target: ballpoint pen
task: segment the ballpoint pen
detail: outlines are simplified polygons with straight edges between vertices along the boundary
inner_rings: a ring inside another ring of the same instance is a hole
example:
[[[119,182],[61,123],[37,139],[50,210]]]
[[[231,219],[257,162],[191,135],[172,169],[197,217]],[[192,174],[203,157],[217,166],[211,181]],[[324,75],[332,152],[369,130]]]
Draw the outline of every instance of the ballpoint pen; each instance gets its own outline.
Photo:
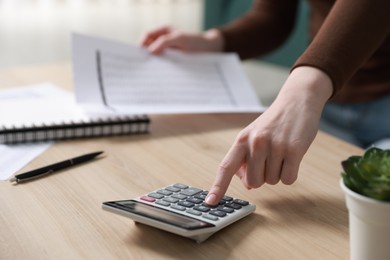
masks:
[[[20,174],[17,175],[10,179],[11,182],[15,182],[18,183],[34,179],[50,174],[59,170],[67,168],[76,165],[89,161],[95,158],[99,155],[103,153],[103,151],[98,151],[100,152],[96,152],[83,155],[70,159],[53,164],[40,168]]]

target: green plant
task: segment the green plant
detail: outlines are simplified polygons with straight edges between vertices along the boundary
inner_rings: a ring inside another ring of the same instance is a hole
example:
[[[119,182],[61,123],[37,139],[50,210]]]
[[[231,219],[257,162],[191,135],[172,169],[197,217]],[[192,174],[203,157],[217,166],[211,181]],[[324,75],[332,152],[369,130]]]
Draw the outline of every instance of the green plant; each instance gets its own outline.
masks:
[[[367,149],[362,156],[352,156],[341,163],[344,171],[342,174],[344,184],[350,189],[362,195],[379,200],[390,201],[390,150],[383,150],[375,147]]]

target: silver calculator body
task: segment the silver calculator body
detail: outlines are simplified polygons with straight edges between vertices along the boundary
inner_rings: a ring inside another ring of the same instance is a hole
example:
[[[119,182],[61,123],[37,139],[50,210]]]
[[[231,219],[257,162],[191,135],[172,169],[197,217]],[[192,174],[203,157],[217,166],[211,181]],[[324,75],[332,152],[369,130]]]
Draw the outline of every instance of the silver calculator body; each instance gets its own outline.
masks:
[[[246,201],[226,196],[223,197],[219,205],[211,207],[204,203],[207,191],[180,183],[176,183],[130,200],[113,201],[103,202],[102,207],[103,209],[132,219],[136,222],[141,223],[182,236],[195,240],[199,243],[203,242],[214,233],[244,217],[255,211],[256,206]]]

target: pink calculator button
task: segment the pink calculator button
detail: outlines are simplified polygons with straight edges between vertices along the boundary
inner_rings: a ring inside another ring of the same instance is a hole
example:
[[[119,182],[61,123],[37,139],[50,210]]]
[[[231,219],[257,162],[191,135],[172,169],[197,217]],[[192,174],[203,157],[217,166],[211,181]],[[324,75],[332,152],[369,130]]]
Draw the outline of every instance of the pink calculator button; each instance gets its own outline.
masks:
[[[142,200],[144,200],[149,202],[153,202],[157,199],[155,199],[146,195],[143,196],[139,198]]]

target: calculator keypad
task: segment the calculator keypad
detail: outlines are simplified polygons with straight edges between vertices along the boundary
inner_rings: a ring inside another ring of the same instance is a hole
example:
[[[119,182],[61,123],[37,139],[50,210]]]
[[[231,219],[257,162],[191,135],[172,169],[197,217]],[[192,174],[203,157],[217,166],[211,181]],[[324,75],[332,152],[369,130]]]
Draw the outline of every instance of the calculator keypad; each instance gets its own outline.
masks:
[[[199,217],[213,221],[217,221],[238,211],[243,207],[249,205],[249,202],[239,199],[235,199],[228,196],[224,196],[218,205],[214,206],[207,205],[204,201],[208,192],[203,190],[179,183],[174,184],[174,185],[163,188],[140,197],[138,199],[163,208],[169,208],[195,217]]]

